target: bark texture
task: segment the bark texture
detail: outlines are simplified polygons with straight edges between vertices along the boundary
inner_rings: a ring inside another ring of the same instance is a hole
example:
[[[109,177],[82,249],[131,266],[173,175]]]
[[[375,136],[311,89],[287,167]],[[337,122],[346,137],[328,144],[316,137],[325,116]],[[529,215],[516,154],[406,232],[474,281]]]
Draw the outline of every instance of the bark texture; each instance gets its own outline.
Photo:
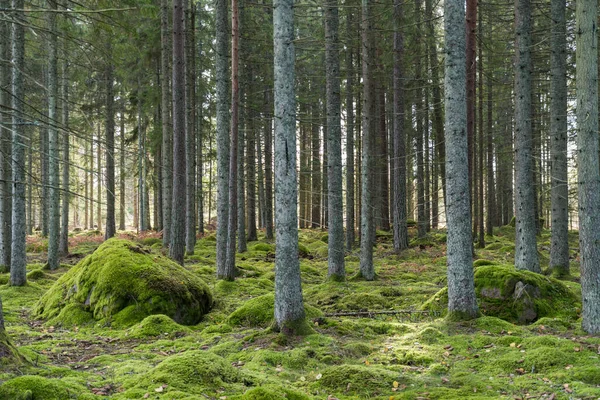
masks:
[[[162,156],[162,166],[163,214],[163,245],[168,246],[170,242],[171,218],[171,212],[172,202],[169,200],[173,198],[172,190],[173,176],[173,157],[172,144],[171,117],[170,113],[171,107],[171,101],[169,79],[169,60],[171,53],[169,44],[170,40],[169,29],[169,13],[168,0],[161,0],[161,70],[162,74],[161,87],[161,100]]]

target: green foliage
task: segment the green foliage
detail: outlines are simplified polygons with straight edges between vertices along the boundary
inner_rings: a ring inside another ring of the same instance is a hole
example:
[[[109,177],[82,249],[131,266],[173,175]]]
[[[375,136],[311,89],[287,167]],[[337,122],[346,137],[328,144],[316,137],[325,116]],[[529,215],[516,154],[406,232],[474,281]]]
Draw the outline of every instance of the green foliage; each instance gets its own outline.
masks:
[[[69,304],[78,304],[91,313],[96,320],[105,320],[123,326],[131,325],[152,314],[164,314],[183,324],[197,324],[212,305],[212,295],[204,282],[180,266],[164,257],[151,253],[144,248],[126,240],[110,239],[103,244],[91,255],[87,257],[62,276],[40,300],[33,311],[37,316],[49,319],[60,315],[62,309]]]
[[[189,328],[178,324],[169,317],[161,314],[151,315],[145,318],[138,324],[132,327],[128,332],[129,336],[136,338],[140,338],[154,336],[164,336],[181,335],[189,332]]]
[[[404,383],[408,383],[407,378],[403,377],[401,373],[396,373],[386,369],[374,366],[356,365],[343,364],[343,365],[329,367],[323,370],[322,377],[315,386],[331,390],[335,392],[359,395],[377,396],[383,392],[387,392],[393,385],[393,381]]]
[[[82,388],[69,385],[58,379],[50,379],[39,376],[24,375],[5,382],[0,386],[0,400],[61,400],[73,398],[77,398],[77,396],[82,390]]]
[[[254,388],[247,391],[241,396],[233,399],[246,400],[309,400],[310,398],[303,394],[281,386],[268,385]]]

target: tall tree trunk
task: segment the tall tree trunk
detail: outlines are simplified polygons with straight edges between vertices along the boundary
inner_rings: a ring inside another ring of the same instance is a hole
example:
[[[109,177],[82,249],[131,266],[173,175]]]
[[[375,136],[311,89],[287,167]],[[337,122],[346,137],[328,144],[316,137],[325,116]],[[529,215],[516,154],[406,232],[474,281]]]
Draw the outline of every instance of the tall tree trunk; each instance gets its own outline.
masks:
[[[294,71],[295,56],[294,51],[293,0],[273,0],[274,49],[275,107],[275,182],[276,194],[275,198],[276,228],[275,291],[275,327],[285,334],[302,334],[305,329],[305,315],[303,303],[298,255],[297,187],[296,166],[296,145]]]
[[[319,113],[318,106],[313,99],[313,103],[311,106],[311,135],[312,149],[311,172],[311,191],[312,197],[311,202],[312,206],[311,221],[311,228],[321,228],[321,185],[322,181],[321,177],[320,150]],[[313,81],[312,90],[313,92],[316,85]]]
[[[346,126],[346,249],[351,252],[355,242],[355,220],[354,216],[355,210],[355,186],[354,149],[354,99],[353,95],[354,89],[354,82],[353,51],[352,46],[349,46],[346,55],[346,111],[347,115]],[[348,39],[351,40],[355,37],[351,33],[354,27],[354,22],[353,10],[347,7],[347,18],[346,16],[347,25]],[[346,0],[347,6],[350,2]]]
[[[448,312],[451,318],[460,319],[470,319],[478,316],[478,308],[475,295],[473,271],[471,226],[469,196],[469,190],[466,94],[466,67],[464,62],[465,46],[465,18],[463,2],[459,0],[446,0],[444,4],[444,19],[446,55],[445,62],[445,105],[446,159],[447,201],[446,209],[448,238],[447,247]]]
[[[484,142],[483,107],[484,98],[483,93],[483,45],[482,41],[483,35],[482,13],[478,13],[478,60],[477,64],[478,72],[478,122],[477,126],[479,133],[478,145],[479,155],[478,164],[479,168],[478,173],[479,183],[478,181],[479,191],[479,197],[477,201],[479,202],[479,215],[478,245],[481,249],[485,247],[484,207]]]
[[[11,130],[7,128],[11,123],[9,114],[2,112],[0,115],[0,272],[6,272],[10,269],[11,259],[11,217],[12,210],[11,143]],[[0,64],[0,87],[7,89],[5,90],[0,90],[0,106],[9,108],[11,100],[10,95],[11,70],[9,62],[4,62]],[[0,21],[0,37],[6,38],[6,40],[0,40],[0,58],[7,60],[11,60],[10,42],[10,25],[8,21]],[[0,7],[7,9],[10,7],[10,0],[0,0]],[[28,229],[32,225],[28,223]],[[28,213],[29,219],[32,215]],[[29,180],[31,175],[27,175]]]
[[[62,117],[61,124],[63,128],[62,143],[63,151],[62,158],[63,162],[62,179],[62,201],[61,222],[59,246],[59,254],[65,257],[68,253],[68,239],[69,217],[70,193],[70,147],[69,124],[69,86],[68,61],[64,60],[62,64]],[[65,53],[67,50],[67,42],[65,38],[64,43]]]
[[[338,0],[327,0],[325,8],[326,70],[327,114],[327,135],[328,163],[327,167],[328,183],[327,193],[328,199],[328,229],[329,234],[328,241],[328,278],[335,280],[345,280],[344,247],[342,181],[341,127],[340,117],[341,109],[339,45],[339,36],[338,31],[339,25]]]
[[[538,257],[536,241],[536,231],[535,198],[533,176],[531,113],[531,5],[530,0],[516,0],[515,5],[516,58],[515,65],[515,188],[516,192],[515,199],[516,209],[515,268],[541,273]]]
[[[494,162],[493,139],[493,123],[492,102],[493,98],[492,87],[493,76],[492,59],[492,51],[487,51],[488,68],[486,75],[487,103],[487,132],[486,136],[487,156],[487,216],[486,231],[489,236],[493,235],[493,226],[497,223],[499,211],[496,209],[497,205],[496,198],[496,190],[494,182]],[[492,28],[490,24],[487,38],[491,37]],[[490,22],[492,19],[492,11],[490,9],[488,16]]]
[[[551,141],[551,203],[552,217],[551,230],[550,267],[554,274],[560,276],[569,274],[568,212],[567,135],[567,98],[566,43],[566,0],[551,0],[551,9],[552,30],[551,37],[551,92],[550,117]]]
[[[477,0],[466,0],[466,80],[467,122],[468,154],[469,182],[474,182],[474,163],[475,153],[474,149],[475,139],[475,99],[476,77],[476,34],[477,12]],[[476,190],[476,185],[471,184],[469,188],[470,193],[472,211],[475,209],[477,204],[473,196],[473,191]],[[478,221],[475,219],[474,223]]]
[[[24,128],[23,105],[24,91],[23,79],[25,48],[25,34],[24,30],[26,25],[25,14],[21,11],[24,7],[24,0],[12,0],[12,8],[16,10],[10,15],[19,23],[13,23],[11,32],[12,54],[12,80],[11,84],[12,90],[12,124],[13,128],[12,135],[12,183],[13,187],[11,251],[10,278],[9,285],[14,286],[22,286],[26,284],[26,231],[24,221],[26,221],[25,182],[25,147],[28,141],[27,134]]]
[[[101,136],[101,128],[100,121],[97,125],[97,145],[96,149],[97,151],[96,159],[97,163],[97,171],[96,171],[98,179],[97,180],[97,205],[96,212],[97,228],[100,232],[102,229],[102,180],[103,176],[102,171],[102,159]],[[98,114],[98,122],[100,120],[100,111]],[[145,150],[143,152],[145,155]]]
[[[196,186],[197,196],[197,215],[198,231],[200,234],[204,234],[204,199],[203,176],[203,161],[204,133],[204,120],[203,109],[205,101],[204,90],[201,89],[202,80],[196,80],[197,88],[197,92],[199,96],[197,107],[198,112],[197,127],[197,162],[197,170],[196,174],[197,182]],[[201,17],[202,5],[199,1],[197,4],[197,18],[198,24],[197,28],[199,32],[202,27],[202,19]],[[197,49],[199,58],[203,56],[203,42],[198,37],[197,40],[198,44]]]
[[[373,261],[373,240],[374,230],[372,205],[373,205],[372,193],[371,158],[371,146],[373,107],[373,96],[371,76],[372,71],[371,26],[371,17],[369,0],[362,0],[362,64],[363,94],[362,135],[363,139],[362,144],[362,166],[361,177],[362,181],[361,196],[361,251],[359,275],[368,280],[373,280],[375,276]]]
[[[228,31],[228,8],[226,0],[216,0],[216,95],[217,167],[217,242],[216,246],[217,278],[230,279],[227,268],[227,251],[229,212],[229,192],[228,188],[229,176],[229,154],[230,150],[229,135],[230,118],[229,109],[230,99],[228,95],[229,76],[228,71],[228,42],[229,38]]]
[[[258,240],[257,234],[256,217],[256,139],[256,115],[255,111],[250,111],[247,120],[246,119],[248,128],[246,154],[247,178],[248,220],[248,241],[254,241]]]
[[[120,160],[119,164],[120,166],[119,170],[120,188],[120,200],[119,223],[119,230],[125,230],[125,101],[123,100],[121,104],[120,123]],[[169,202],[165,201],[163,205],[163,206]]]
[[[250,84],[247,72],[243,67],[246,58],[242,44],[240,29],[244,30],[244,5],[243,0],[234,0],[238,5],[237,45],[237,54],[238,72],[237,77],[238,95],[237,99],[238,105],[238,120],[237,124],[238,128],[236,166],[237,172],[236,176],[237,194],[236,198],[237,210],[237,250],[241,253],[247,251],[246,228],[246,218],[245,173],[244,167],[245,157],[245,133],[247,130],[247,112],[244,112],[244,108],[240,108],[240,103],[248,104],[247,98],[248,94],[247,85]],[[242,72],[239,71],[240,60],[242,60]]]
[[[582,0],[577,2],[576,13],[577,28],[576,39],[576,63],[577,113],[578,183],[581,268],[582,298],[582,329],[591,334],[600,334],[600,228],[600,182],[598,152],[598,56],[597,19],[598,11],[597,0]]]
[[[173,195],[172,191],[173,175],[173,159],[171,121],[171,101],[169,79],[169,59],[171,56],[169,28],[169,4],[168,0],[160,0],[161,12],[160,16],[161,20],[161,71],[162,75],[161,84],[161,102],[162,156],[163,222],[163,246],[169,246],[170,242],[170,234],[172,215],[172,201]]]
[[[393,211],[394,251],[399,252],[408,247],[407,215],[406,206],[406,136],[404,120],[404,37],[401,28],[403,16],[403,4],[402,0],[394,0],[394,50],[393,93],[394,98],[393,103],[394,110],[393,115],[393,146],[394,150],[393,163],[394,172],[393,191],[394,194]]]
[[[187,0],[186,10],[188,15],[186,18],[185,37],[186,43],[186,63],[185,67],[186,75],[185,77],[186,81],[186,144],[185,148],[186,154],[186,231],[185,238],[187,254],[193,254],[196,241],[196,150],[196,90],[195,92],[196,85],[195,78],[196,74],[195,51],[195,14],[193,4]]]
[[[229,280],[233,280],[235,276],[235,262],[238,209],[237,183],[238,168],[237,170],[238,150],[239,114],[239,103],[240,99],[239,92],[239,27],[238,0],[232,0],[232,20],[231,77],[232,88],[231,93],[231,115],[230,138],[229,190],[229,212],[228,233],[226,263],[225,273],[223,278]]]
[[[138,142],[138,204],[139,210],[138,214],[139,220],[139,230],[143,232],[148,230],[147,222],[145,217],[146,215],[145,192],[146,183],[145,158],[146,151],[145,150],[145,129],[143,128],[142,105],[141,83],[138,77],[137,102],[137,120]]]
[[[89,208],[88,206],[89,216],[88,220],[89,222],[89,229],[94,229],[94,168],[94,140],[93,135],[90,137],[89,160],[88,170],[89,174],[88,178],[89,184]]]
[[[106,124],[105,128],[106,136],[106,201],[107,207],[106,216],[105,239],[113,237],[116,233],[115,200],[115,163],[114,159],[115,147],[115,142],[114,135],[115,131],[114,104],[114,89],[113,80],[114,82],[112,59],[112,45],[110,39],[107,39],[107,56],[108,58],[106,68]]]
[[[60,234],[60,182],[59,161],[58,124],[58,59],[57,55],[58,49],[58,44],[56,12],[48,12],[48,25],[49,33],[48,44],[49,48],[48,63],[48,134],[49,183],[48,210],[49,215],[48,224],[48,231],[49,235],[48,244],[48,267],[52,270],[59,268],[59,261],[58,257]],[[54,0],[48,0],[48,7],[53,11],[57,10],[57,2]]]
[[[272,121],[270,117],[270,112],[265,117],[264,153],[264,166],[265,206],[265,221],[266,239],[273,239],[274,235],[273,216],[273,140]],[[269,90],[265,96],[265,101],[270,110],[272,108],[272,98]]]
[[[183,0],[173,0],[173,7],[173,134],[173,187],[171,233],[169,251],[169,256],[183,266],[185,245],[186,175],[186,151],[185,147],[186,141],[185,112],[185,76],[184,37],[185,21]]]

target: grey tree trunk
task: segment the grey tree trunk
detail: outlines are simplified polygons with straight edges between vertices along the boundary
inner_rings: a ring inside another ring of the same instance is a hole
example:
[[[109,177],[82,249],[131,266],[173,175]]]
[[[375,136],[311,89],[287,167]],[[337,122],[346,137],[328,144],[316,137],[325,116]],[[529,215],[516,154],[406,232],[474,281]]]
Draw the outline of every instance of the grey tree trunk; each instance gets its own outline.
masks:
[[[256,138],[256,114],[253,110],[247,119],[248,125],[247,136],[246,157],[247,179],[247,191],[248,213],[248,241],[254,241],[258,240],[257,236],[256,213]],[[261,166],[259,163],[259,169]]]
[[[417,217],[418,237],[421,238],[427,234],[427,224],[425,212],[425,188],[424,165],[424,142],[423,138],[425,134],[424,125],[423,89],[424,83],[422,79],[422,65],[420,61],[422,51],[420,41],[416,40],[414,51],[416,52],[415,73],[415,82],[416,86],[414,95],[414,99],[416,120],[416,130],[415,134],[417,169]],[[415,14],[417,19],[416,23],[418,27],[421,25],[421,0],[415,0]]]
[[[145,129],[143,128],[142,103],[141,84],[138,77],[137,102],[137,119],[138,141],[138,200],[139,210],[138,214],[139,222],[139,230],[142,232],[148,230],[148,226],[146,218],[146,204],[145,200],[146,184],[146,177],[145,158],[146,154],[145,147]],[[100,217],[98,217],[98,225],[100,230]],[[100,172],[100,164],[98,164],[98,169]],[[98,143],[98,148],[100,147],[100,143]],[[99,163],[100,157],[97,157]],[[100,202],[97,207],[100,208]]]
[[[115,131],[114,104],[114,71],[112,63],[112,45],[110,39],[107,39],[107,52],[108,58],[106,68],[106,124],[105,128],[106,136],[106,150],[105,154],[106,160],[106,201],[107,205],[105,233],[105,240],[113,237],[116,233],[115,198],[115,163],[114,159],[115,147],[115,142],[114,135]]]
[[[230,155],[229,134],[230,117],[229,110],[230,99],[228,95],[229,89],[228,58],[228,42],[229,38],[228,29],[228,6],[226,0],[216,0],[216,95],[217,175],[217,238],[216,249],[217,277],[221,279],[227,279],[227,251],[229,208],[229,159]]]
[[[186,109],[186,157],[186,231],[185,238],[187,254],[193,254],[196,241],[196,151],[196,105],[195,60],[195,19],[194,6],[186,2],[186,10],[188,15],[186,19],[185,37],[186,43]]]
[[[355,190],[354,145],[354,84],[353,49],[349,45],[346,55],[346,111],[347,115],[346,126],[346,249],[351,252],[355,242]],[[347,8],[347,15],[346,19],[347,23],[348,40],[354,37],[351,33],[354,27],[353,9]]]
[[[311,106],[311,137],[312,149],[311,172],[311,207],[311,228],[315,229],[321,227],[321,185],[322,181],[321,172],[320,154],[321,154],[320,148],[319,117],[318,104],[313,99],[313,103]],[[314,91],[317,85],[313,82],[312,89]]]
[[[394,250],[398,252],[404,249],[408,248],[408,236],[406,202],[406,135],[404,123],[404,86],[403,82],[404,76],[404,39],[401,27],[401,21],[403,17],[403,2],[400,0],[394,0],[394,47],[393,98],[393,167],[394,171],[393,190],[394,199],[392,208],[393,216]]]
[[[49,33],[48,44],[49,48],[48,61],[48,118],[49,124],[48,128],[49,168],[49,192],[48,211],[49,215],[48,224],[49,237],[48,242],[48,267],[52,270],[59,268],[59,261],[58,257],[60,234],[60,194],[59,190],[60,184],[59,159],[58,127],[58,115],[57,111],[58,91],[58,58],[57,56],[58,44],[56,12],[48,12],[48,25]],[[55,0],[48,0],[48,6],[50,10],[57,10],[57,4]]]
[[[232,78],[231,103],[230,150],[229,179],[229,214],[227,246],[225,279],[229,280],[233,280],[235,276],[236,237],[238,232],[238,198],[237,187],[238,183],[237,179],[238,173],[238,155],[239,109],[239,100],[240,102],[239,87],[239,16],[237,0],[232,0],[232,36],[231,63],[232,67],[231,74]]]
[[[373,261],[373,238],[374,234],[373,213],[372,179],[371,170],[372,163],[371,159],[372,131],[372,122],[373,94],[371,78],[371,64],[372,60],[371,37],[371,21],[369,0],[362,0],[362,69],[363,87],[362,132],[362,159],[361,178],[362,182],[361,193],[361,243],[360,247],[361,251],[359,275],[367,280],[373,280],[375,276]]]
[[[61,123],[63,128],[62,157],[63,162],[62,179],[62,201],[61,222],[59,246],[59,254],[64,257],[69,253],[68,246],[69,212],[70,194],[70,157],[69,114],[69,88],[68,61],[64,60],[62,64],[62,119]],[[64,40],[65,51],[67,51],[67,41]]]
[[[12,211],[11,156],[11,131],[7,128],[11,123],[10,119],[10,114],[4,112],[0,114],[0,225],[0,272],[6,272],[10,269],[11,257],[11,215]],[[5,90],[0,90],[0,106],[10,107],[11,100],[10,95],[11,73],[10,63],[5,62],[0,65],[0,87],[7,89]],[[0,21],[0,37],[6,38],[6,40],[0,40],[0,58],[7,60],[11,60],[10,42],[10,24],[6,21]],[[7,9],[10,7],[10,0],[0,0],[0,7]]]
[[[294,64],[295,60],[294,43],[293,0],[274,0],[273,18],[274,24],[274,65],[275,167],[275,201],[276,231],[275,242],[276,246],[275,273],[275,328],[286,334],[301,334],[305,325],[305,313],[303,303],[298,255],[297,185],[296,166],[296,136],[294,74]]]
[[[197,180],[196,188],[197,194],[197,212],[198,232],[202,235],[204,232],[204,203],[203,180],[203,144],[204,140],[203,135],[204,134],[203,127],[204,116],[203,115],[203,107],[205,100],[203,91],[198,87],[197,91],[199,95],[198,105],[197,140],[197,170],[196,174]],[[201,16],[202,4],[197,2],[197,18],[198,24],[197,29],[200,31],[202,27],[202,20]],[[200,57],[203,55],[203,42],[198,38],[197,56]],[[197,86],[200,86],[200,80],[196,80]]]
[[[328,185],[327,189],[328,201],[328,278],[335,280],[345,280],[343,213],[341,137],[341,123],[340,119],[341,109],[339,43],[339,27],[338,0],[327,0],[325,7],[326,70],[327,114],[327,139],[328,163],[327,167]]]
[[[97,215],[96,219],[97,221],[97,228],[100,232],[102,229],[102,180],[103,176],[102,171],[102,155],[100,123],[97,123],[97,147],[96,145],[97,154],[96,158],[97,164],[97,205],[96,209]],[[98,110],[98,120],[102,119]],[[145,149],[142,148],[141,153],[145,155]]]
[[[13,188],[11,253],[10,276],[9,285],[14,286],[22,286],[26,284],[26,231],[25,227],[26,215],[25,179],[26,179],[25,149],[28,144],[28,137],[24,128],[23,107],[24,90],[23,81],[25,46],[25,34],[24,29],[26,22],[24,13],[20,11],[14,11],[11,16],[20,23],[13,23],[11,32],[12,54],[12,107],[13,111],[12,118],[13,131],[12,136],[12,182]],[[12,0],[12,9],[19,10],[24,9],[24,0]]]
[[[446,207],[448,236],[447,245],[448,310],[450,318],[461,319],[471,319],[479,315],[474,286],[469,188],[466,94],[466,66],[464,61],[465,49],[465,22],[464,3],[460,0],[445,0],[444,7],[445,50],[445,125],[446,139],[445,143],[446,161],[447,203]]]
[[[568,213],[568,186],[567,163],[567,107],[566,34],[566,5],[565,0],[551,0],[551,9],[552,30],[551,35],[551,104],[550,117],[551,143],[551,207],[552,217],[551,230],[550,267],[554,275],[569,275]]]
[[[185,116],[185,83],[184,30],[185,22],[184,17],[183,0],[173,0],[173,140],[173,187],[171,233],[169,251],[169,256],[183,266],[185,245],[186,201],[186,151],[185,147],[186,141]]]
[[[123,100],[121,104],[120,123],[120,167],[119,171],[120,181],[120,201],[119,230],[125,230],[125,114],[125,100]],[[168,201],[164,201],[163,208],[166,208],[166,204],[168,204]]]
[[[600,334],[600,228],[600,182],[598,152],[598,60],[597,0],[582,0],[577,2],[576,11],[577,32],[576,37],[576,68],[577,112],[578,182],[580,242],[582,297],[582,329],[591,334]]]
[[[173,159],[171,121],[171,103],[169,79],[169,59],[172,53],[169,45],[170,41],[169,28],[169,13],[168,0],[161,0],[161,71],[162,75],[161,84],[161,101],[162,157],[163,223],[163,246],[169,246],[170,242],[170,234],[172,214],[171,212],[173,193],[172,194],[173,171]]]
[[[516,233],[515,242],[515,268],[541,273],[538,257],[536,241],[536,227],[535,198],[533,176],[532,131],[531,118],[531,0],[515,0],[515,23],[516,43],[515,78],[515,196],[516,219],[515,228]]]

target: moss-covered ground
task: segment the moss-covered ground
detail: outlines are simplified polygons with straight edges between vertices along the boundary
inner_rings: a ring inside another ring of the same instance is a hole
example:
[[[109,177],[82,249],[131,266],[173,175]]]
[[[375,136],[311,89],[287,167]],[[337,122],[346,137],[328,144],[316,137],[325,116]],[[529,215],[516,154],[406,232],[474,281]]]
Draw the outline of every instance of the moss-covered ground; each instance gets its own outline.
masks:
[[[263,239],[248,244],[248,252],[236,256],[240,274],[234,282],[215,281],[215,247],[214,234],[199,240],[194,255],[187,256],[185,268],[209,285],[215,304],[198,324],[184,327],[165,315],[154,315],[128,326],[82,317],[86,305],[63,310],[63,318],[37,319],[34,312],[41,297],[84,256],[92,253],[102,241],[97,233],[80,232],[72,237],[72,254],[58,271],[42,270],[45,248],[43,239],[30,238],[29,284],[24,287],[7,287],[8,274],[0,274],[0,288],[8,334],[25,361],[16,365],[0,365],[0,399],[256,399],[494,399],[600,399],[600,338],[587,336],[581,329],[577,306],[580,295],[577,235],[571,233],[572,275],[561,280],[570,292],[567,304],[576,306],[574,311],[544,309],[544,315],[528,325],[517,325],[488,315],[469,322],[449,322],[436,312],[422,313],[424,303],[433,301],[446,285],[445,232],[433,231],[426,240],[412,241],[412,247],[398,256],[392,253],[391,236],[379,231],[374,260],[378,279],[372,282],[350,279],[345,282],[327,281],[327,238],[324,231],[300,231],[302,250],[300,257],[305,305],[314,333],[301,337],[288,338],[271,331],[274,281],[274,244]],[[501,266],[509,270],[514,254],[513,227],[498,228],[485,249],[476,249],[476,270]],[[158,256],[163,250],[151,236],[139,238],[132,234],[121,234]],[[542,265],[548,266],[549,232],[543,232],[538,241]],[[356,275],[360,256],[357,251],[346,254],[348,277]]]

